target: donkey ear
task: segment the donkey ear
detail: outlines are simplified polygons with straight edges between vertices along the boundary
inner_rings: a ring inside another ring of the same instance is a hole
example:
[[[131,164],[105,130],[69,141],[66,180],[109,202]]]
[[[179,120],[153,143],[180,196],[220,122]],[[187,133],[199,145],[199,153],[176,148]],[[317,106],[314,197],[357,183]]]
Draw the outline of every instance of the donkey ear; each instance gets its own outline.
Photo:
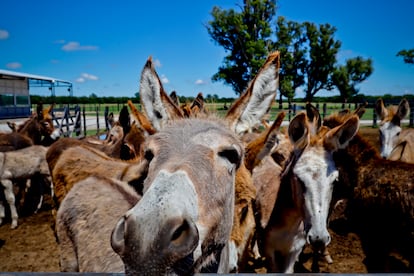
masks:
[[[388,111],[385,107],[382,98],[380,98],[376,101],[375,106],[375,111],[376,113],[380,118],[382,120],[388,115]]]
[[[250,131],[254,126],[260,123],[260,121],[270,108],[273,101],[276,96],[279,80],[280,57],[279,52],[273,52],[268,57],[263,66],[255,77],[250,83],[248,87],[241,97],[235,102],[226,114],[226,120],[229,122],[232,129],[239,134]]]
[[[402,99],[398,107],[397,113],[396,114],[400,119],[401,120],[407,116],[409,111],[409,103],[406,99]]]
[[[356,115],[360,118],[362,118],[362,117],[366,110],[365,107],[369,104],[366,102],[364,103],[359,105],[357,109],[352,113]]]
[[[303,149],[308,145],[310,132],[307,120],[307,117],[305,113],[299,113],[299,114],[295,116],[292,120],[289,125],[288,130],[289,137],[295,149],[299,149],[299,150]]]
[[[312,134],[316,134],[321,126],[321,117],[319,112],[317,108],[310,103],[306,103],[306,112],[308,119],[309,122],[311,126],[311,130]]]
[[[350,140],[357,134],[359,127],[359,117],[356,115],[354,115],[348,119],[342,124],[328,131],[325,136],[324,141],[324,148],[330,151],[333,152],[339,149],[343,149],[347,147]]]
[[[160,130],[169,120],[183,117],[179,107],[175,105],[164,89],[161,81],[153,65],[151,56],[147,61],[142,71],[140,83],[140,92],[141,104],[149,120],[155,129]]]
[[[260,136],[249,143],[246,147],[245,156],[244,160],[246,167],[249,171],[252,171],[254,167],[258,165],[267,155],[269,155],[272,149],[277,143],[277,135],[279,131],[281,125],[285,116],[285,112],[281,112],[277,117],[271,127],[262,132]]]
[[[17,132],[17,124],[14,122],[7,121],[7,124],[12,131],[13,132]]]
[[[156,130],[146,116],[140,112],[132,102],[131,100],[128,100],[127,104],[131,110],[132,114],[138,122],[142,129],[150,135],[156,133]]]

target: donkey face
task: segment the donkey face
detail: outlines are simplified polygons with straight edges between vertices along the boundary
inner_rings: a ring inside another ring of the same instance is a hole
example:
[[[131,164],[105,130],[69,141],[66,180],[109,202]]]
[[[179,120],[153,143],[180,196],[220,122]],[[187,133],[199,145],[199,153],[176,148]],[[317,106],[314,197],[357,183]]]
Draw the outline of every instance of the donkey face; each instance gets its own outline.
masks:
[[[145,157],[149,163],[148,175],[144,183],[144,195],[140,201],[121,218],[113,232],[111,245],[124,261],[126,274],[181,274],[202,272],[205,265],[215,265],[219,263],[222,250],[229,238],[233,220],[234,198],[234,184],[236,170],[242,161],[243,148],[241,143],[230,130],[218,123],[205,120],[190,119],[174,121],[171,125],[165,127],[159,132],[148,138],[145,147]]]
[[[342,125],[334,129],[330,130],[324,127],[318,129],[317,135],[312,135],[313,127],[306,118],[306,114],[302,113],[295,117],[289,125],[289,136],[294,146],[294,156],[291,164],[293,175],[291,179],[293,195],[302,207],[304,215],[304,224],[307,242],[311,244],[314,250],[322,250],[331,240],[327,227],[327,221],[334,183],[338,176],[338,172],[333,161],[332,153],[338,149],[346,147],[348,143],[357,132],[359,119],[356,116]]]
[[[391,153],[396,146],[399,142],[401,130],[401,120],[407,116],[409,108],[408,100],[404,99],[399,103],[398,107],[392,106],[385,108],[384,103],[382,99],[378,99],[376,103],[375,110],[377,114],[381,120],[381,126],[379,130],[380,134],[381,156],[384,158],[388,158]]]

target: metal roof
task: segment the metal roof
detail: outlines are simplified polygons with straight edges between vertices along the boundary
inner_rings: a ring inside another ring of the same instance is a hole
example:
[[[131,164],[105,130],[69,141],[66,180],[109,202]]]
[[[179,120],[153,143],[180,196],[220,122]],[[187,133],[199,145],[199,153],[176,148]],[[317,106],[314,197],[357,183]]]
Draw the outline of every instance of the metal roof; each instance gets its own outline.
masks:
[[[69,81],[58,79],[51,77],[37,75],[25,73],[18,72],[0,69],[0,78],[25,78],[35,80],[49,81],[49,82],[53,83],[57,82],[69,84],[73,84]]]

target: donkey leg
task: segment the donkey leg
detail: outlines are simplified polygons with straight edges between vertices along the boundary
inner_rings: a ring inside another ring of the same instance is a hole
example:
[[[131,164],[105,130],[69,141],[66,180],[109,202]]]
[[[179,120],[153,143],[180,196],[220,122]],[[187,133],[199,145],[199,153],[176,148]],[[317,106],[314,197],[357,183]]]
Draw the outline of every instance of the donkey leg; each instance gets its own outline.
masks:
[[[4,190],[4,194],[7,201],[9,205],[10,209],[12,222],[11,224],[11,228],[14,229],[17,227],[18,223],[18,215],[17,210],[15,204],[15,198],[13,190],[13,185],[12,181],[8,179],[5,179],[1,181],[5,189]]]

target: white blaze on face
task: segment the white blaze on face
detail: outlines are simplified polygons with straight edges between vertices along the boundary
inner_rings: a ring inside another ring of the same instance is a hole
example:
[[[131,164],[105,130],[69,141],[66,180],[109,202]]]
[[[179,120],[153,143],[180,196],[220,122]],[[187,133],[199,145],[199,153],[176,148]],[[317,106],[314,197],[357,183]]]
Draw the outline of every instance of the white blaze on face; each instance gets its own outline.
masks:
[[[327,221],[333,189],[333,184],[339,175],[333,162],[331,154],[320,148],[312,148],[312,150],[303,152],[302,156],[300,157],[293,170],[296,175],[303,184],[303,193],[305,213],[305,229],[308,231],[307,236],[308,242],[311,243],[317,239],[323,241],[326,245],[331,240],[327,228]]]
[[[401,126],[395,125],[390,122],[386,122],[381,126],[380,130],[381,152],[381,156],[384,158],[388,158],[394,148],[397,144],[401,130]]]

